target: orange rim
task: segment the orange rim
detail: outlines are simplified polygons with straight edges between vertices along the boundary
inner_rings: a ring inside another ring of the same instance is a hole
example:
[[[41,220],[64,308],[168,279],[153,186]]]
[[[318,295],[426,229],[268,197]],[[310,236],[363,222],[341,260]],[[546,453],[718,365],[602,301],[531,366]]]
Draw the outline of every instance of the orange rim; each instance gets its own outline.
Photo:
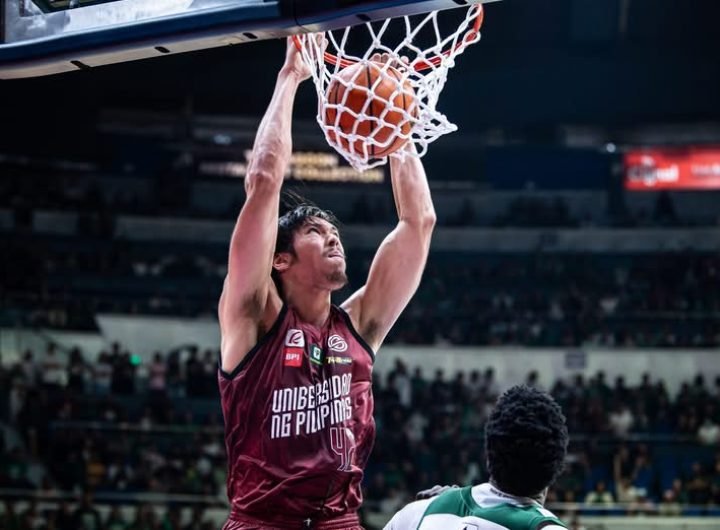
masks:
[[[482,26],[484,18],[484,10],[482,4],[476,4],[478,8],[478,12],[473,25],[452,49],[447,50],[427,60],[423,60],[415,63],[413,67],[415,71],[420,72],[440,65],[443,59],[448,57],[459,48],[470,44],[475,40]],[[326,63],[343,68],[356,64],[359,61],[342,58],[344,59],[340,59],[335,55],[325,50],[324,55],[324,59]],[[294,35],[293,38],[294,43],[298,50],[302,50],[302,43],[298,35]]]

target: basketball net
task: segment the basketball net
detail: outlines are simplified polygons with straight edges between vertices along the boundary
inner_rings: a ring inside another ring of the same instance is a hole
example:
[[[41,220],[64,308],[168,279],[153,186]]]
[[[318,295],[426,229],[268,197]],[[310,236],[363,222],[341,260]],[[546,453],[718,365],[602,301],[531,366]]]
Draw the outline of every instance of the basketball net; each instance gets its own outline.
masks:
[[[370,22],[320,34],[306,34],[293,37],[305,61],[310,66],[319,101],[317,120],[325,135],[326,140],[355,168],[361,171],[387,163],[387,156],[377,158],[371,153],[380,152],[399,137],[408,140],[407,145],[390,155],[402,158],[408,155],[422,157],[427,151],[428,145],[439,137],[458,129],[436,107],[438,99],[447,79],[448,70],[455,65],[455,57],[463,52],[467,46],[479,40],[483,14],[482,4],[476,4],[468,9],[457,30],[446,36],[442,35],[438,21],[438,11],[416,16],[405,16],[374,23]],[[380,97],[371,91],[381,82],[381,75],[370,88],[338,76],[343,68],[358,63],[366,64],[377,59],[377,54],[385,54],[388,59],[382,66],[386,71],[391,66],[401,72],[403,80],[397,83],[397,90],[385,102],[385,110],[378,115],[373,115],[370,100]],[[372,94],[358,114],[345,106],[345,98],[334,102],[327,101],[328,88],[332,82],[344,84],[346,95],[353,90],[365,90]],[[358,133],[358,123],[374,121],[374,130],[392,128],[391,134],[382,134],[380,139]],[[413,109],[398,108],[391,103],[398,95],[402,95],[411,86],[415,103]],[[340,126],[341,114],[350,112],[354,118],[352,127]],[[357,49],[357,41],[367,41],[369,36],[370,44],[364,52],[351,53],[348,48]],[[335,109],[333,121],[326,123],[326,109]],[[423,49],[414,43],[421,33],[426,42]],[[390,112],[394,116],[393,123],[385,119]],[[398,111],[402,113],[402,123],[397,123]]]

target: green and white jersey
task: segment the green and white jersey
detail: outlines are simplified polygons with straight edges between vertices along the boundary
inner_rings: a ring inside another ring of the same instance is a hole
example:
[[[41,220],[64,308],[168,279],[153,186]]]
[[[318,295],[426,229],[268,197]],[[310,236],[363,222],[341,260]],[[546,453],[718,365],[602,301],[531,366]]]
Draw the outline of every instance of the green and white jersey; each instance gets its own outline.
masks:
[[[566,526],[551,512],[547,510],[535,499],[511,496],[500,491],[489,483],[485,483],[472,487],[458,488],[447,491],[433,498],[411,503],[398,512],[386,526],[384,530],[544,530],[565,530]]]

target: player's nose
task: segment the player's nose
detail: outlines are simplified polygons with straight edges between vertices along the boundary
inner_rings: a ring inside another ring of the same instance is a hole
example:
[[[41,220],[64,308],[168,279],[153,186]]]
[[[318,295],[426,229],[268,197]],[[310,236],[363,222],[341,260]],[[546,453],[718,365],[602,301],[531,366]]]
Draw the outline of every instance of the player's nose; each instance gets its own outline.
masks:
[[[327,239],[327,244],[332,247],[339,246],[341,246],[340,240],[338,236],[334,233],[330,232]]]
[[[334,250],[339,250],[344,256],[344,251],[340,240],[338,236],[334,235],[333,235],[328,238],[327,243],[329,247],[330,248]]]

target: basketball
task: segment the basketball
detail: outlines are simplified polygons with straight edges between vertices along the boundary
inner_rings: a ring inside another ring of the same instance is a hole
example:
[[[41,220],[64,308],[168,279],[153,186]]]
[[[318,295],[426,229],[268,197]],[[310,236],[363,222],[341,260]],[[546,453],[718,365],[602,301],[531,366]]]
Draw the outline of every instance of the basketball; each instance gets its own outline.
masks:
[[[347,151],[351,151],[360,156],[372,158],[384,157],[398,150],[406,144],[417,114],[414,90],[407,79],[403,80],[403,75],[395,68],[374,62],[354,64],[342,70],[331,82],[327,90],[326,99],[329,106],[324,111],[324,120],[329,140]],[[354,134],[360,137],[352,141],[343,135]],[[336,129],[344,134],[336,134]]]

